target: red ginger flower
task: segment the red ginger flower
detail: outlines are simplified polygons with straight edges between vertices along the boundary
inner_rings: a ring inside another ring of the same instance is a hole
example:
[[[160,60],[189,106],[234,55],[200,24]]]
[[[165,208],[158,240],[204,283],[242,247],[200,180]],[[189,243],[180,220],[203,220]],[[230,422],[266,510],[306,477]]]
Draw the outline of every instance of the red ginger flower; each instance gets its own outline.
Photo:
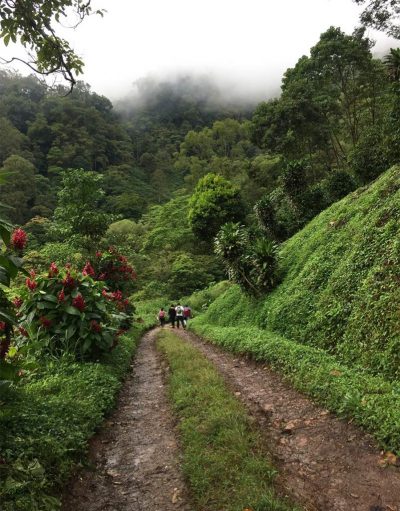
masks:
[[[19,331],[21,335],[25,336],[23,337],[28,337],[29,335],[27,331],[24,327],[22,327],[22,326],[18,328]]]
[[[122,300],[123,296],[122,292],[119,290],[118,290],[112,293],[112,299],[116,301]]]
[[[63,302],[65,298],[65,293],[63,288],[58,294],[57,296],[58,302]]]
[[[57,266],[53,261],[50,265],[49,272],[49,277],[53,277],[59,273],[59,271]]]
[[[0,332],[5,330],[6,326],[6,323],[4,322],[0,322]]]
[[[36,289],[37,285],[36,281],[34,279],[26,278],[25,282],[27,287],[28,287],[30,291],[34,291]]]
[[[39,319],[39,321],[43,327],[47,329],[50,328],[51,324],[51,320],[45,317],[46,316],[41,316]]]
[[[85,263],[85,265],[82,272],[82,275],[87,276],[92,276],[92,278],[95,274],[95,272],[89,261]]]
[[[100,333],[102,329],[101,325],[95,320],[92,320],[90,324],[91,324],[91,330],[97,333]]]
[[[85,310],[86,306],[85,300],[81,294],[79,294],[73,299],[72,304],[72,306],[76,308],[81,312],[82,312]]]
[[[96,251],[96,254],[95,254],[97,258],[101,258],[102,256],[102,252],[100,251]]]
[[[14,230],[11,236],[11,244],[13,248],[19,250],[23,250],[25,247],[27,243],[27,235],[25,231],[24,231],[20,228]]]
[[[105,298],[109,299],[110,297],[105,288],[104,290],[103,288],[102,292],[102,296]]]
[[[23,303],[23,301],[20,297],[16,297],[13,299],[13,303],[16,308],[20,308]]]
[[[75,283],[74,279],[71,276],[70,272],[67,272],[66,276],[62,282],[65,288],[70,288],[70,289],[74,287]]]

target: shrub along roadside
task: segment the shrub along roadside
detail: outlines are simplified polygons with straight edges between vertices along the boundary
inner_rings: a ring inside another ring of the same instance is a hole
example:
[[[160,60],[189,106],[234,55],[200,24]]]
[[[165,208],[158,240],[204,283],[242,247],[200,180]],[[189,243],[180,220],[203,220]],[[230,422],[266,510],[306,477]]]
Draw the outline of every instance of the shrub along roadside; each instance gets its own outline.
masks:
[[[352,419],[375,436],[381,446],[400,454],[400,382],[389,382],[380,377],[373,376],[359,370],[342,365],[332,356],[320,349],[302,345],[286,339],[274,333],[254,327],[221,327],[202,323],[202,317],[193,320],[190,325],[195,332],[216,344],[236,353],[247,354],[259,361],[267,362],[274,368],[285,374],[296,388],[312,396],[315,400],[340,416]]]
[[[247,508],[256,511],[287,511],[296,509],[285,500],[278,498],[273,491],[273,483],[275,471],[271,464],[258,432],[252,428],[243,406],[227,389],[222,379],[203,355],[170,332],[162,331],[159,335],[159,347],[166,356],[171,369],[169,380],[170,394],[176,413],[180,419],[179,426],[183,448],[183,470],[189,481],[196,509],[217,509],[229,511],[242,511]]]
[[[149,324],[136,324],[127,335],[121,337],[119,345],[99,363],[76,363],[68,356],[39,367],[24,377],[18,392],[14,400],[0,406],[0,507],[2,511],[54,511],[60,507],[59,499],[53,496],[59,493],[74,467],[86,456],[87,442],[101,423],[105,414],[114,404],[115,395],[121,384],[121,380],[126,372],[138,340]]]

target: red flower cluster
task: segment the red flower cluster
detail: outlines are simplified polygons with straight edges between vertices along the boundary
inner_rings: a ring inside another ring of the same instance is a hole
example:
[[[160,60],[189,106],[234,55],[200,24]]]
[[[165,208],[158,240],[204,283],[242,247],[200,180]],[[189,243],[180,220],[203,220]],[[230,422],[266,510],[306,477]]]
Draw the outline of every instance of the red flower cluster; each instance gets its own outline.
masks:
[[[65,298],[65,293],[63,288],[58,294],[57,296],[58,302],[63,302]]]
[[[119,290],[116,291],[111,293],[110,299],[112,299],[114,301],[119,301],[123,299],[123,295],[121,291]]]
[[[53,262],[52,262],[49,269],[49,278],[56,276],[59,272],[57,265]]]
[[[72,301],[72,306],[79,310],[81,312],[83,312],[85,310],[86,306],[85,300],[81,294],[78,294]]]
[[[22,306],[23,302],[23,300],[19,297],[15,297],[12,302],[13,302],[13,303],[16,308],[20,308]]]
[[[118,310],[123,311],[127,308],[129,304],[129,300],[127,299],[123,299],[123,293],[119,290],[109,293],[104,289],[103,288],[102,293],[103,297],[111,301],[114,301]]]
[[[46,316],[41,316],[39,319],[39,321],[43,327],[47,329],[50,328],[51,324],[51,320],[45,317]]]
[[[92,320],[90,324],[91,326],[91,330],[97,333],[100,333],[102,329],[101,325],[95,320]]]
[[[19,331],[21,335],[25,336],[23,337],[28,337],[29,334],[28,334],[27,330],[23,327],[22,326],[18,328]]]
[[[93,277],[95,276],[95,272],[89,261],[87,261],[83,269],[82,274],[84,276],[89,276]]]
[[[6,323],[4,322],[0,322],[0,332],[5,331],[6,325]]]
[[[30,278],[26,278],[25,282],[27,287],[28,287],[30,291],[34,291],[36,289],[37,285],[36,281],[35,280]]]
[[[66,275],[66,276],[62,282],[64,287],[70,289],[74,288],[75,284],[75,282],[73,278],[71,276],[70,272],[68,271]]]
[[[27,243],[27,235],[25,231],[24,231],[20,228],[14,230],[11,236],[11,244],[14,249],[19,250],[23,250],[25,247]]]

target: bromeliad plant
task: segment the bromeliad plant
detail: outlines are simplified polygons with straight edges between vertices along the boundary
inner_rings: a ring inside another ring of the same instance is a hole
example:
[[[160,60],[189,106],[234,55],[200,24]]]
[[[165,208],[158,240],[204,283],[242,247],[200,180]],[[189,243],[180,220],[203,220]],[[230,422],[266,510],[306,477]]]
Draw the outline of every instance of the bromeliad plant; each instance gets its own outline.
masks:
[[[82,272],[72,269],[70,265],[60,270],[53,262],[47,274],[37,275],[33,272],[26,279],[26,288],[16,304],[20,320],[19,336],[16,344],[23,345],[28,336],[35,350],[57,356],[66,352],[74,354],[78,360],[92,360],[113,349],[118,341],[118,337],[122,332],[120,326],[127,317],[126,311],[129,303],[123,299],[122,294],[111,293],[104,287],[104,283],[93,279],[94,273],[90,263],[86,264]]]
[[[224,264],[230,279],[240,285],[243,290],[247,293],[254,296],[258,296],[273,289],[277,285],[279,278],[277,251],[278,247],[275,242],[264,236],[257,235],[238,223],[225,223],[221,228],[214,242],[214,251]]]

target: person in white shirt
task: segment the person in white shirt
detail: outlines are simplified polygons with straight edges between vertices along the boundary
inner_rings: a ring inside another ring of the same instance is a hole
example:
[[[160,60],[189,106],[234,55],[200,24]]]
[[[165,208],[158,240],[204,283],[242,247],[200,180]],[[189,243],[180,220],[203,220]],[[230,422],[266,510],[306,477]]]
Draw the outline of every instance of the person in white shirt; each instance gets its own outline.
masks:
[[[184,307],[182,306],[178,303],[175,309],[176,311],[176,324],[177,328],[180,328],[180,323],[181,323],[183,328],[185,328],[184,315]]]

